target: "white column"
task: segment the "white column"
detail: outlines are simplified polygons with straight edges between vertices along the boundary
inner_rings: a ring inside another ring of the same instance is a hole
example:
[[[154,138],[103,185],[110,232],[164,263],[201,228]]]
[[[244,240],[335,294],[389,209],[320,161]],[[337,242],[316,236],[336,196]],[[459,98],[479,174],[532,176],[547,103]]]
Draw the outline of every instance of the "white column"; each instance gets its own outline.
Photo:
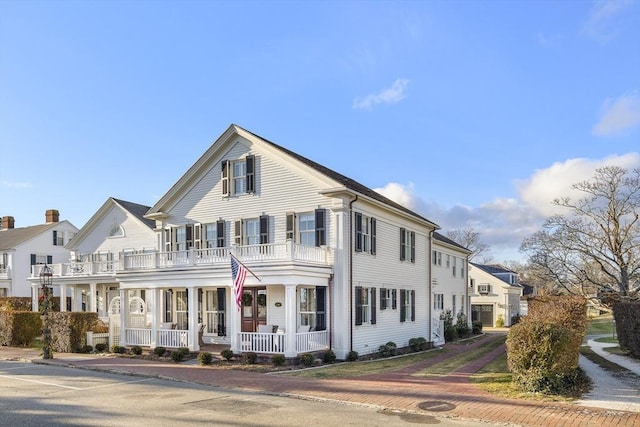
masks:
[[[160,302],[160,298],[161,290],[151,289],[146,291],[147,299],[147,309],[151,314],[151,338],[150,347],[155,349],[157,341],[157,334],[158,326],[161,322],[162,313],[160,309],[161,305]]]
[[[188,304],[188,323],[189,349],[193,351],[199,351],[198,334],[198,314],[197,309],[198,297],[197,288],[189,287],[191,288],[187,288]]]
[[[128,328],[129,320],[128,316],[129,308],[129,290],[119,289],[120,299],[120,346],[126,346],[126,328]]]
[[[338,359],[345,359],[351,349],[351,337],[353,326],[353,320],[350,315],[353,309],[351,305],[352,301],[350,277],[349,272],[350,252],[352,243],[350,239],[349,214],[348,203],[341,209],[333,209],[336,237],[335,235],[336,246],[334,252],[334,275],[330,302],[331,306],[326,309],[332,313],[331,320],[328,326],[332,335],[331,340],[334,351]]]
[[[39,300],[38,296],[39,294],[40,286],[35,284],[31,284],[32,290],[32,311],[39,311]]]
[[[285,357],[294,357],[297,355],[296,342],[297,325],[296,316],[296,285],[285,285],[285,326],[286,328]]]
[[[98,313],[97,298],[97,292],[96,294],[97,285],[94,281],[89,284],[88,306],[87,311],[92,312]]]
[[[60,290],[60,312],[65,312],[67,311],[66,307],[67,287],[67,286],[63,284],[59,286]]]
[[[235,353],[240,353],[241,351],[240,339],[241,327],[241,312],[238,308],[235,299],[233,287],[229,287],[230,292],[227,292],[229,298],[226,305],[229,309],[228,310],[228,318],[230,322],[227,335],[231,337],[231,345],[230,349]]]

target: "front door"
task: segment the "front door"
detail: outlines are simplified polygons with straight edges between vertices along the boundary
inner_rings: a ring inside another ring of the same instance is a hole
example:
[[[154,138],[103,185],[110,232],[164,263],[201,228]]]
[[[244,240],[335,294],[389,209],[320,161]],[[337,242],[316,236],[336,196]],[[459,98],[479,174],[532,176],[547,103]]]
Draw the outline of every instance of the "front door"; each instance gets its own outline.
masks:
[[[254,288],[244,288],[242,300],[242,332],[256,332],[258,328],[258,325],[265,325],[267,321],[267,294],[266,287],[256,287]]]

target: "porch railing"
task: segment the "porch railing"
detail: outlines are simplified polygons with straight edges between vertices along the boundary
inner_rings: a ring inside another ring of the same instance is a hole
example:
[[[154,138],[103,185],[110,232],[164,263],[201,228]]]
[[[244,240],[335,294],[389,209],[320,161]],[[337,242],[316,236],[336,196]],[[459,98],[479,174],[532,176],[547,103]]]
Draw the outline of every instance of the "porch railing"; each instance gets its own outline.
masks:
[[[152,339],[151,329],[143,328],[127,328],[125,331],[127,345],[151,346],[151,337]]]
[[[296,351],[298,354],[308,352],[312,352],[327,349],[329,348],[329,335],[327,330],[322,331],[318,331],[299,333],[296,334]]]
[[[280,353],[284,354],[285,350],[285,334],[279,333],[260,333],[240,332],[240,343],[242,352],[269,353]]]
[[[157,346],[173,348],[189,347],[189,335],[188,330],[158,330],[156,344]]]

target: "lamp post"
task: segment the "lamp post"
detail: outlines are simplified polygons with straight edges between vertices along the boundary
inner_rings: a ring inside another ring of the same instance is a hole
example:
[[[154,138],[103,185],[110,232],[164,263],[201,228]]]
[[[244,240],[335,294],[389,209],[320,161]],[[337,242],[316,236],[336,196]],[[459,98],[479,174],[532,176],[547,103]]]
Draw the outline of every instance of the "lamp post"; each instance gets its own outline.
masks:
[[[51,346],[51,341],[52,341],[49,318],[49,311],[51,307],[51,300],[50,285],[51,287],[53,273],[51,268],[45,264],[39,274],[42,291],[41,301],[41,307],[43,330],[42,328],[43,338],[43,359],[52,359],[53,357]]]

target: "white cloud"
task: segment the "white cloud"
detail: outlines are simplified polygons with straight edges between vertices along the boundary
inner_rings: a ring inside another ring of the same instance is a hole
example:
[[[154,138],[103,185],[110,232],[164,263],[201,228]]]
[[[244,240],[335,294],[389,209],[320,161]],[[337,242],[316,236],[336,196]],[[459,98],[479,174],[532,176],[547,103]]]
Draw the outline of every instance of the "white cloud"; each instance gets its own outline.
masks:
[[[538,231],[546,218],[556,213],[567,213],[565,209],[552,205],[554,198],[566,196],[573,198],[583,197],[583,193],[576,193],[570,188],[574,184],[592,178],[596,168],[614,165],[629,169],[640,168],[640,153],[629,153],[624,155],[615,155],[600,159],[591,159],[577,158],[555,163],[547,168],[534,171],[529,178],[513,182],[518,193],[518,198],[505,198],[497,197],[476,207],[472,207],[459,204],[451,207],[445,207],[433,201],[426,201],[417,196],[414,184],[389,183],[376,191],[425,217],[439,225],[443,234],[450,230],[472,227],[479,232],[483,242],[490,246],[491,254],[496,261],[516,260],[525,261],[518,250],[523,239]]]
[[[2,185],[6,187],[13,188],[28,188],[32,187],[32,184],[28,182],[18,182],[2,181]]]
[[[597,0],[594,4],[581,30],[586,36],[595,40],[602,44],[606,44],[617,36],[619,29],[618,19],[623,16],[626,8],[633,4],[634,0]]]
[[[358,97],[353,101],[352,108],[355,109],[370,109],[380,104],[393,104],[400,101],[406,97],[406,90],[409,83],[409,79],[397,79],[392,85],[392,86],[376,94],[370,94],[363,98]]]
[[[636,90],[632,92],[621,96],[616,99],[608,99],[602,104],[599,122],[593,127],[593,133],[598,136],[611,136],[620,134],[627,130],[636,126],[640,125],[640,91]]]

